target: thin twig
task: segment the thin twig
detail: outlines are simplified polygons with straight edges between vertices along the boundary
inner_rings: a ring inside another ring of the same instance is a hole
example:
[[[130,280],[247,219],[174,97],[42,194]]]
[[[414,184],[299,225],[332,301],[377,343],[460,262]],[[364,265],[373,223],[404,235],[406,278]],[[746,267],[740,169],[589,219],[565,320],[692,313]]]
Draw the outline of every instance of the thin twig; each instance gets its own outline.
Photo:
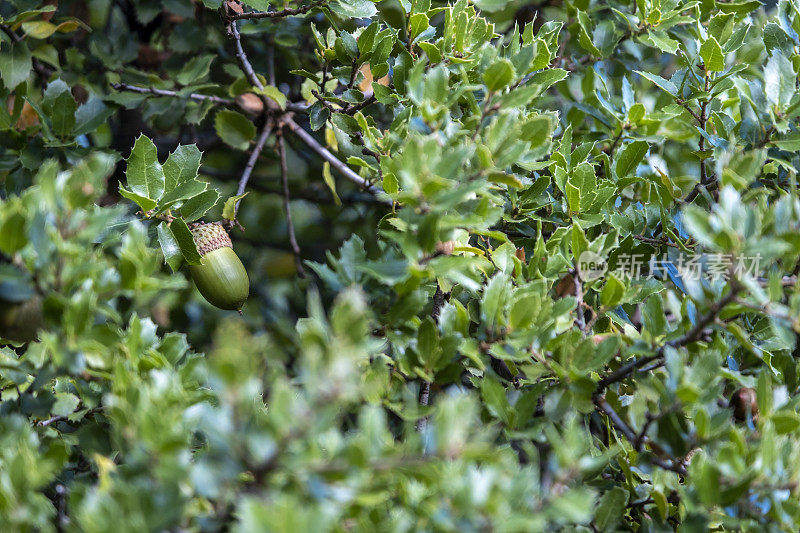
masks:
[[[288,181],[288,169],[284,139],[282,129],[277,129],[277,141],[280,160],[283,206],[287,222],[288,235],[290,245],[294,258],[298,276],[305,279],[306,274],[302,264],[301,252],[297,241],[291,212],[290,201],[290,195]]]
[[[261,91],[260,97],[264,104],[265,113],[275,105],[263,92],[264,86],[254,70],[242,46],[240,33],[238,29],[236,20],[229,18],[226,28],[228,35],[233,38],[236,50],[236,56],[247,78],[253,86]]]
[[[609,161],[613,161],[614,153],[616,149],[619,145],[622,140],[624,134],[626,130],[626,127],[621,127],[619,134],[617,135],[608,149]]]
[[[272,130],[272,124],[268,121],[264,126],[253,150],[249,158],[238,184],[237,195],[241,195],[245,193],[250,176],[257,161]],[[234,213],[234,219],[238,211],[241,200],[236,202]]]
[[[289,190],[292,198],[296,200],[303,200],[312,203],[326,205],[335,205],[336,201],[327,188],[320,190],[310,188],[304,189]],[[355,192],[353,194],[345,195],[340,195],[339,198],[343,204],[352,204],[377,205],[378,203],[374,196],[365,193]],[[271,187],[252,179],[259,176],[255,173],[248,184],[248,188],[264,194],[278,195],[282,195],[282,191],[280,187]],[[207,167],[203,167],[200,171],[201,174],[222,180],[231,180],[238,181],[239,175],[236,176]]]
[[[314,0],[311,4],[293,9],[286,9],[278,11],[254,12],[235,13],[231,14],[231,18],[235,20],[248,19],[258,19],[269,18],[276,19],[305,14],[315,8],[326,4],[329,0]]]
[[[433,304],[430,317],[438,324],[441,311],[449,297],[449,293],[444,293],[438,283],[433,298]],[[429,405],[430,393],[430,382],[423,380],[420,385],[418,400],[420,406],[425,406]],[[422,431],[427,427],[428,417],[422,417],[417,422],[416,427],[418,431]]]
[[[1,30],[7,34],[14,42],[19,42],[22,40],[11,28],[11,27],[5,24],[0,24],[0,30]]]
[[[110,85],[115,89],[144,94],[152,94],[158,96],[182,98],[182,96],[179,92],[170,90],[158,89],[150,87],[143,87],[119,83],[114,83]],[[216,105],[233,106],[237,104],[234,100],[216,96],[192,93],[184,97],[197,101],[208,101]],[[285,107],[286,111],[297,112],[306,112],[309,106],[304,102],[286,102]]]
[[[391,206],[392,202],[379,187],[372,185],[365,179],[360,176],[351,169],[317,141],[312,135],[307,132],[290,117],[283,117],[284,124],[307,145],[344,176],[345,178],[371,193],[383,204]]]
[[[176,97],[182,97],[177,91],[158,89],[151,87],[142,87],[121,83],[112,83],[111,86],[116,90],[132,92],[143,94],[151,94],[159,96]],[[206,95],[192,93],[186,96],[186,97],[192,100],[199,101],[208,101],[215,104],[222,105],[232,105],[236,104],[233,100],[216,96]]]
[[[670,242],[665,239],[651,238],[643,235],[631,234],[631,237],[642,242],[653,245],[663,245],[675,248],[680,248],[680,246],[674,243]]]
[[[47,427],[57,422],[68,420],[69,415],[57,415],[50,418],[36,422],[35,425],[37,427]],[[94,408],[89,409],[84,415],[84,419],[85,417],[103,410],[103,406],[99,406]]]
[[[731,280],[731,290],[726,296],[711,305],[707,314],[703,315],[687,333],[677,339],[668,342],[659,348],[655,354],[629,362],[618,369],[602,378],[598,383],[595,394],[600,396],[608,386],[624,379],[635,371],[654,361],[662,358],[667,347],[674,348],[687,345],[699,339],[705,329],[714,322],[721,311],[726,305],[734,301],[743,288],[735,280]]]
[[[342,110],[342,113],[350,115],[353,115],[357,112],[376,102],[376,97],[373,93],[363,101],[357,104],[351,105]]]
[[[610,405],[603,396],[594,397],[594,402],[599,411],[606,415],[617,430],[621,432],[630,443],[635,446],[637,442],[641,446],[648,443],[649,439],[644,435],[640,438],[634,431],[619,415]],[[650,459],[652,463],[666,470],[672,471],[684,476],[687,472],[685,467],[682,463],[675,459],[666,459],[655,455]]]
[[[583,301],[583,285],[577,267],[572,273],[577,303],[576,306],[576,318],[577,324],[583,333],[586,334],[586,324],[583,309],[584,302]]]

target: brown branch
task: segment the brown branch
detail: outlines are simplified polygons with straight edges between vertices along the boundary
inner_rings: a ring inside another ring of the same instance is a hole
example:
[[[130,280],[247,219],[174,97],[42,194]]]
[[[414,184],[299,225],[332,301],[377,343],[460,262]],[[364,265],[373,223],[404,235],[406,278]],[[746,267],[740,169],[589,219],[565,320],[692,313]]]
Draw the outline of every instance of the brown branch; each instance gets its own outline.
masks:
[[[22,40],[11,28],[11,27],[5,24],[0,24],[0,30],[1,30],[7,34],[14,42],[19,42]]]
[[[287,222],[288,235],[290,245],[294,258],[298,276],[305,279],[306,274],[302,264],[301,253],[296,237],[291,211],[290,202],[290,195],[288,181],[288,169],[284,139],[282,130],[278,128],[277,132],[278,150],[280,158],[282,192],[283,206]]]
[[[772,125],[767,129],[766,129],[764,134],[764,138],[757,143],[755,147],[758,149],[764,148],[771,140],[772,135],[777,131],[774,125]]]
[[[680,246],[674,243],[670,242],[665,239],[651,238],[643,235],[631,234],[632,238],[640,241],[649,244],[657,246],[659,245],[663,245],[675,248],[680,248]]]
[[[35,427],[47,427],[55,423],[63,421],[68,419],[70,415],[57,415],[50,418],[44,420],[40,420],[35,423]],[[84,419],[85,417],[103,410],[104,406],[99,406],[89,409],[84,415]]]
[[[698,340],[702,335],[707,326],[714,322],[721,311],[726,305],[734,301],[743,288],[735,280],[731,280],[731,290],[726,296],[711,305],[708,313],[702,316],[690,330],[682,336],[667,343],[659,348],[655,354],[629,362],[600,380],[595,391],[595,395],[602,395],[608,386],[624,379],[635,371],[658,359],[662,358],[667,347],[675,348],[688,345]]]
[[[178,91],[159,89],[148,87],[143,87],[120,83],[112,83],[111,85],[114,89],[145,94],[152,94],[157,96],[172,97],[180,98],[181,96]],[[196,93],[192,93],[185,97],[197,101],[208,101],[217,105],[232,106],[236,105],[236,101],[229,99],[211,95],[205,95]],[[286,102],[285,109],[292,112],[307,112],[309,106],[304,102]]]
[[[254,70],[242,46],[240,33],[235,19],[228,19],[226,27],[227,33],[234,41],[238,61],[247,78],[254,87],[262,91],[259,95],[264,104],[264,113],[269,112],[275,105],[273,101],[263,93],[264,86]]]
[[[132,92],[143,94],[152,94],[157,96],[174,97],[182,97],[177,91],[158,89],[151,87],[142,87],[121,83],[112,83],[111,86],[116,90]],[[192,93],[186,97],[192,100],[199,101],[209,101],[218,105],[232,105],[236,104],[233,100],[215,96]]]
[[[583,285],[579,275],[578,269],[576,267],[572,272],[575,294],[577,302],[576,307],[576,318],[577,324],[583,333],[586,334],[586,324],[583,309],[584,302],[583,301]]]
[[[638,435],[620,416],[611,406],[604,397],[600,396],[594,398],[595,405],[599,411],[607,416],[615,428],[620,431],[636,450],[640,451],[650,442],[646,435]],[[687,474],[686,468],[680,461],[672,458],[668,459],[661,457],[653,452],[654,454],[650,460],[654,464],[666,470],[672,471],[684,476]]]
[[[699,115],[693,110],[687,104],[681,101],[680,105],[690,113],[698,122],[702,121]]]
[[[248,160],[241,177],[238,182],[237,195],[241,195],[244,194],[249,180],[256,163],[272,130],[272,124],[268,121],[264,126],[258,138],[255,146]],[[237,200],[234,210],[234,220],[238,212],[238,210],[241,200]]]
[[[623,126],[618,134],[613,141],[609,148],[607,152],[609,156],[609,162],[613,161],[614,153],[616,149],[619,145],[626,130],[627,129]]]
[[[387,197],[382,189],[369,183],[366,179],[362,178],[317,141],[312,135],[307,132],[290,117],[287,116],[282,119],[285,125],[310,148],[318,154],[347,179],[374,195],[384,205],[390,206],[394,203]]]
[[[306,201],[311,203],[325,205],[332,205],[336,204],[335,198],[329,193],[327,188],[323,191],[316,189],[311,188],[307,189],[301,189],[289,190],[293,199]],[[349,195],[339,195],[340,203],[354,205],[358,204],[371,205],[380,205],[373,196],[357,192]],[[279,195],[283,195],[281,187],[270,187],[253,180],[259,175],[254,174],[248,184],[248,188],[264,194]],[[206,167],[201,169],[199,173],[222,180],[231,180],[238,181],[239,176],[234,176],[227,173]]]
[[[433,304],[430,316],[437,325],[439,322],[439,317],[442,309],[449,299],[449,293],[444,293],[438,283],[433,298]],[[420,385],[418,400],[420,406],[425,406],[429,405],[430,391],[430,382],[423,380]],[[418,431],[422,431],[427,427],[428,417],[422,417],[417,422],[416,427]]]
[[[293,9],[285,9],[278,11],[255,12],[233,13],[231,15],[231,19],[235,20],[250,19],[260,19],[267,18],[276,19],[305,14],[317,7],[327,4],[328,0],[314,0],[311,4]]]
[[[343,114],[353,115],[357,112],[376,102],[376,97],[373,93],[363,101],[357,104],[351,105],[346,107],[342,112]]]

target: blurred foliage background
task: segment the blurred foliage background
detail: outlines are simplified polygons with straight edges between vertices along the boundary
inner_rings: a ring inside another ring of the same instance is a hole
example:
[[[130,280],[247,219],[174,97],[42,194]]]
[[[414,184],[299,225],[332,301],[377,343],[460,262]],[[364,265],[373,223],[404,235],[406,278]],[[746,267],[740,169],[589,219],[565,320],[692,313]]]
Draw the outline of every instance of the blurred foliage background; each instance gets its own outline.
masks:
[[[600,1],[264,0],[9,0],[0,4],[0,513],[0,531],[695,531],[718,530],[797,531],[800,523],[800,431],[797,334],[800,330],[800,199],[797,194],[800,43],[800,4],[795,0]],[[196,262],[197,251],[185,228],[199,219],[223,222],[250,276],[250,297],[240,317],[203,301],[181,264]],[[624,275],[630,256],[661,268],[643,277]],[[699,277],[675,267],[689,257],[702,258]],[[582,257],[606,261],[600,276],[590,276]]]

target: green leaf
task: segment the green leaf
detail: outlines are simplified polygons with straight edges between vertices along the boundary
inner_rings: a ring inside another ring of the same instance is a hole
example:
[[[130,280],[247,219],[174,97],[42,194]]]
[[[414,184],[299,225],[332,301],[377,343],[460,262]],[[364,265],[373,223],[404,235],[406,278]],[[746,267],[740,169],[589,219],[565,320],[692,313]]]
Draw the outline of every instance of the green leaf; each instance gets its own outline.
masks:
[[[645,326],[650,334],[654,336],[664,335],[667,331],[667,323],[660,295],[656,294],[649,297],[642,308],[642,314]]]
[[[126,175],[129,190],[140,197],[156,200],[163,194],[165,185],[165,177],[162,167],[158,161],[156,147],[148,137],[140,135],[136,140],[127,162]]]
[[[615,171],[619,179],[623,178],[634,172],[643,158],[649,150],[649,144],[645,141],[635,141],[626,145],[620,150],[615,159]]]
[[[242,199],[249,194],[249,191],[239,195],[232,196],[226,200],[223,207],[222,216],[224,219],[234,221],[236,214],[236,204]]]
[[[55,392],[55,398],[56,400],[51,410],[52,414],[56,416],[67,416],[72,413],[73,413],[80,403],[80,398],[74,394],[66,392]]]
[[[266,85],[262,89],[254,88],[254,93],[262,94],[268,97],[277,103],[281,110],[285,109],[287,99],[285,94],[281,92],[278,88],[270,85]]]
[[[426,369],[435,371],[437,368],[441,351],[439,344],[439,335],[435,322],[428,316],[422,323],[419,328],[417,338],[417,350],[422,364]]]
[[[596,506],[594,523],[600,531],[613,531],[621,521],[628,502],[628,491],[621,487],[614,487],[603,495],[599,500]]]
[[[491,92],[495,92],[509,85],[514,78],[515,74],[513,64],[508,59],[500,59],[489,66],[483,76],[484,82]]]
[[[230,110],[223,110],[218,112],[215,118],[215,129],[220,138],[227,144],[232,147],[241,150],[246,150],[256,134],[256,128],[249,119],[240,113]]]
[[[185,182],[196,178],[199,170],[202,154],[195,143],[190,145],[179,145],[168,157],[163,166],[163,170],[165,178],[165,192],[170,192],[179,185]]]
[[[776,52],[768,61],[764,71],[764,90],[768,102],[781,108],[784,109],[788,106],[795,92],[795,78],[794,69],[791,62],[780,52]]]
[[[521,188],[523,185],[521,181],[515,175],[504,172],[491,172],[488,178],[490,182],[498,184],[502,184],[512,188]]]
[[[481,304],[481,316],[484,323],[489,330],[493,330],[496,326],[501,325],[501,320],[509,290],[509,280],[506,274],[499,273],[490,280],[484,291],[483,298]]]
[[[643,104],[637,102],[632,105],[628,111],[628,122],[632,124],[637,124],[645,117],[646,109]]]
[[[567,199],[570,213],[576,214],[580,212],[581,196],[580,189],[570,182],[568,182],[565,187],[565,192]]]
[[[212,189],[203,192],[185,201],[180,208],[180,216],[187,222],[193,222],[201,218],[219,202],[220,195],[217,190]]]
[[[52,128],[55,135],[62,138],[70,134],[75,124],[75,113],[77,109],[77,104],[69,90],[60,93],[53,103],[51,114]]]
[[[647,41],[664,53],[675,54],[678,50],[680,43],[671,38],[667,32],[650,30],[646,35],[642,37],[642,40]]]
[[[21,27],[27,36],[37,39],[45,39],[51,36],[57,30],[57,26],[49,22],[42,20],[35,21],[24,22]]]
[[[674,97],[678,96],[678,88],[669,80],[667,80],[657,75],[649,74],[649,73],[637,70],[633,71],[647,79],[666,92]]]
[[[136,203],[141,209],[145,213],[155,208],[157,204],[156,201],[145,196],[140,195],[121,186],[120,185],[119,190],[120,195]]]
[[[333,2],[329,5],[330,9],[335,13],[345,19],[352,18],[368,18],[373,16],[378,12],[374,4],[368,0],[338,0]]]
[[[0,75],[7,90],[14,90],[19,84],[27,79],[32,67],[32,56],[30,51],[24,41],[19,42],[0,42]]]
[[[569,73],[565,70],[560,68],[551,68],[535,73],[525,85],[538,86],[541,92],[545,91],[555,84],[567,78]]]
[[[624,285],[612,274],[608,273],[607,276],[607,281],[601,293],[601,302],[604,308],[615,308],[619,303],[624,295],[625,289]]]
[[[338,195],[335,180],[332,174],[330,165],[327,161],[323,163],[323,179],[325,183],[331,192],[337,205],[341,205],[341,200]]]
[[[165,263],[169,265],[173,272],[178,271],[183,261],[183,256],[176,240],[166,223],[162,223],[157,225],[157,235],[160,246],[165,259]]]
[[[572,228],[572,240],[571,238],[572,251],[574,259],[574,264],[577,265],[582,253],[589,249],[589,243],[580,225],[574,220]]]
[[[21,249],[27,242],[25,231],[26,229],[26,222],[25,218],[21,212],[16,212],[6,215],[0,226],[0,251],[10,256],[14,254]]]
[[[201,257],[198,252],[192,235],[185,221],[180,218],[175,218],[169,225],[170,231],[174,239],[180,250],[181,254],[188,264],[192,265],[201,264]]]
[[[410,36],[413,43],[418,36],[430,27],[428,15],[424,13],[417,13],[411,16],[409,26],[411,31]]]
[[[508,425],[510,423],[509,416],[510,407],[506,395],[505,389],[495,378],[486,375],[481,382],[481,397],[487,409],[491,415]]]
[[[174,204],[194,197],[205,191],[209,187],[207,183],[197,180],[192,179],[184,182],[162,196],[158,202],[158,211],[160,212],[169,208]]]
[[[78,108],[75,114],[75,122],[73,130],[73,135],[77,136],[86,134],[92,132],[105,122],[113,114],[114,109],[105,105],[99,97],[92,95],[87,101]]]
[[[778,411],[770,415],[770,419],[775,427],[776,432],[781,435],[795,433],[800,427],[800,415],[794,412],[788,411]]]
[[[668,501],[666,497],[662,491],[656,490],[651,491],[651,498],[652,498],[662,520],[666,520],[668,516]]]
[[[724,70],[725,64],[725,60],[720,46],[716,39],[711,35],[702,45],[699,52],[704,62],[706,71],[712,71],[719,72]]]
[[[202,81],[208,75],[211,64],[216,57],[213,55],[203,55],[190,59],[176,76],[177,81],[182,85],[187,85],[196,84]]]
[[[579,43],[581,47],[594,57],[602,57],[601,51],[595,46],[594,41],[589,32],[591,25],[588,15],[583,11],[578,11],[577,22],[579,30]]]

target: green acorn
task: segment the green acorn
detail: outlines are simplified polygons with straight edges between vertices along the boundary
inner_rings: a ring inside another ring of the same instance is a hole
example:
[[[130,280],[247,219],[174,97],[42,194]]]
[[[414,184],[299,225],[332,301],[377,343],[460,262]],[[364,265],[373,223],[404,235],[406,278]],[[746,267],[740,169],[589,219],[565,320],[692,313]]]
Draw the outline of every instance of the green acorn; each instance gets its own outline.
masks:
[[[202,259],[202,264],[189,266],[192,277],[199,291],[208,302],[221,309],[230,310],[240,310],[249,295],[249,281],[247,273],[241,261],[232,249],[232,243],[228,234],[221,225],[212,223],[199,223],[192,225],[191,230],[195,243]]]
[[[33,341],[37,338],[37,333],[43,323],[42,303],[41,298],[37,295],[27,300],[16,303],[6,302],[0,299],[0,338],[7,339],[17,343],[25,343]]]

